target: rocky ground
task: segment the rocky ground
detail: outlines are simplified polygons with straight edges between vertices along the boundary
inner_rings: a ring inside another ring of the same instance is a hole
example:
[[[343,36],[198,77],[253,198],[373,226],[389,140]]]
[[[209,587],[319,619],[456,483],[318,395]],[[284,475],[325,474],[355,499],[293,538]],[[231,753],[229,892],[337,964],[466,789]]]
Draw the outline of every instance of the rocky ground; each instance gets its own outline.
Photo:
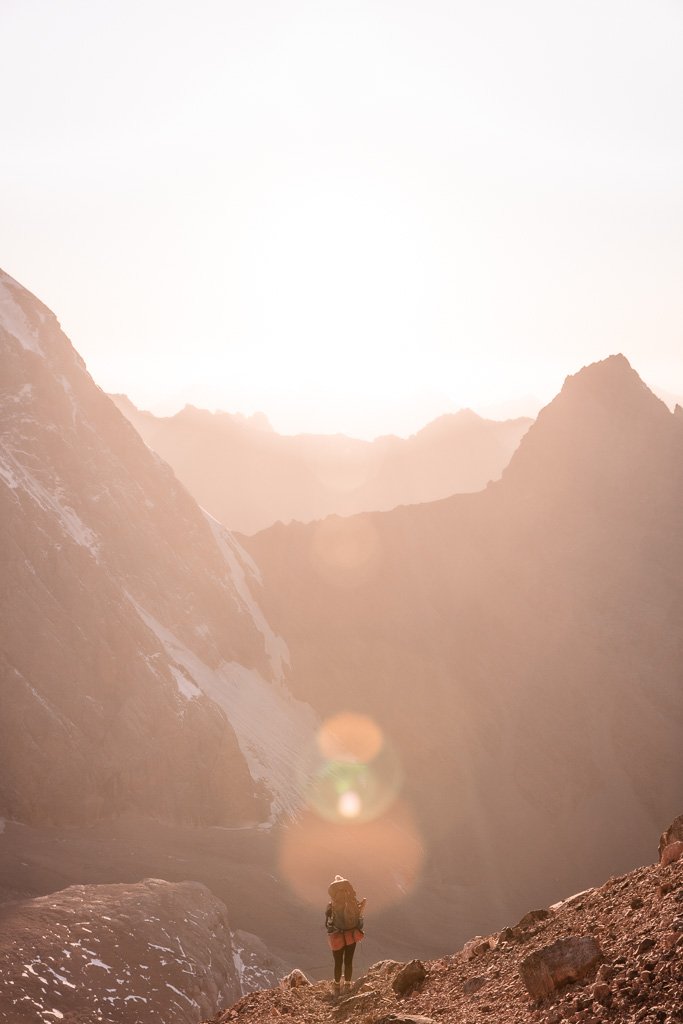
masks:
[[[430,962],[405,965],[386,960],[374,965],[364,976],[357,979],[350,992],[335,1000],[329,982],[292,987],[282,983],[278,988],[250,994],[213,1019],[212,1024],[263,1024],[281,1020],[304,1024],[335,1022],[354,1024],[485,1024],[562,1024],[678,1024],[683,1021],[683,858],[672,862],[643,867],[549,908],[530,912],[518,924],[492,936],[475,938],[456,953]],[[582,947],[590,947],[594,952],[581,967]],[[520,973],[520,967],[537,995],[532,997]],[[564,965],[545,967],[554,954]],[[588,936],[583,943],[565,941]]]

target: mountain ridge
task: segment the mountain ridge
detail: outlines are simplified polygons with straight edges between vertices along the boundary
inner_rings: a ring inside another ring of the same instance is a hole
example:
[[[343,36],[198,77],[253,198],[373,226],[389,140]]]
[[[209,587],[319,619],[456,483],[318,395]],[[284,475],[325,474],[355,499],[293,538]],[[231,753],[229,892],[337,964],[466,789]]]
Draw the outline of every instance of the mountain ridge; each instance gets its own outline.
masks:
[[[145,440],[167,460],[201,506],[230,528],[250,534],[277,521],[312,521],[334,513],[343,515],[388,508],[401,504],[435,500],[456,492],[477,490],[499,476],[532,420],[522,418],[505,421],[487,420],[468,410],[441,416],[406,439],[387,434],[371,442],[342,435],[281,435],[245,418],[188,407],[171,417],[159,417],[137,410],[126,396],[111,396]]]

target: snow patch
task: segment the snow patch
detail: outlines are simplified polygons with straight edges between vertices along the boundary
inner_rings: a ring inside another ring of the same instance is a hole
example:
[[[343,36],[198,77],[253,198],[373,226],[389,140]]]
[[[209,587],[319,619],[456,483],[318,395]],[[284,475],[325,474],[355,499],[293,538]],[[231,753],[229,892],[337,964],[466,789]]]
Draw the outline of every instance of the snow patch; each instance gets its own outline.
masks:
[[[189,700],[195,699],[201,696],[202,691],[182,669],[174,665],[170,665],[170,670],[176,681],[178,689],[182,696]]]
[[[87,962],[86,966],[93,966],[104,969],[108,972],[112,969],[110,965],[107,965],[99,959],[95,958]]]
[[[250,615],[255,626],[263,636],[265,648],[269,658],[275,679],[281,683],[284,678],[284,665],[289,663],[289,653],[285,640],[273,631],[251,593],[246,575],[247,570],[259,585],[261,581],[260,572],[253,560],[235,539],[231,532],[206,511],[202,510],[212,531],[215,540],[230,572],[230,576],[245,611]]]
[[[189,1003],[193,1006],[199,1009],[199,1004],[193,999],[171,984],[166,982],[166,986],[178,995],[185,999]]]
[[[39,981],[46,985],[48,984],[47,980],[44,978],[35,970],[34,963],[40,964],[40,960],[38,959],[30,964],[25,964],[24,966],[27,971],[37,977]]]
[[[66,976],[55,971],[52,967],[46,966],[46,970],[52,974],[60,983],[72,989],[76,989],[76,985],[69,981]]]
[[[275,685],[266,681],[257,670],[247,668],[236,662],[223,662],[215,669],[207,665],[172,633],[141,607],[131,596],[127,595],[141,618],[162,644],[168,657],[187,678],[224,711],[233,728],[253,779],[264,782],[273,797],[272,814],[296,816],[302,807],[304,796],[312,771],[310,756],[319,722],[310,705],[296,700],[283,684]]]
[[[5,450],[0,459],[0,476],[13,490],[22,489],[44,510],[56,515],[65,533],[80,546],[90,551],[95,560],[99,560],[99,544],[95,533],[88,528],[72,508],[62,503],[57,495],[52,493],[37,480],[19,461],[9,450]]]

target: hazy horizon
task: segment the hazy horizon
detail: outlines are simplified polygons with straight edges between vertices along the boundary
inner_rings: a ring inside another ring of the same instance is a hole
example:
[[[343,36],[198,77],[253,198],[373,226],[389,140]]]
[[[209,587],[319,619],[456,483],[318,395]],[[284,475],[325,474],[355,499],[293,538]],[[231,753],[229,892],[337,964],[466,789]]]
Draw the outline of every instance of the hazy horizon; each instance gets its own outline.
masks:
[[[281,432],[407,433],[443,412],[468,406],[480,412],[534,394],[542,405],[558,391],[566,374],[620,350],[647,380],[683,393],[683,312],[678,298],[683,265],[683,135],[679,114],[683,88],[683,9],[664,0],[551,5],[529,0],[513,5],[415,2],[251,4],[203,0],[193,8],[151,0],[108,7],[77,0],[2,4],[4,110],[0,210],[3,226],[2,266],[52,307],[98,383],[146,408],[191,404],[266,414]]]
[[[149,407],[136,403],[130,392],[123,391],[118,393],[131,401],[140,413],[149,413],[158,418],[172,418],[190,407],[214,415],[224,415],[246,419],[264,416],[273,432],[285,436],[297,436],[303,434],[330,436],[340,434],[354,439],[372,441],[387,436],[407,438],[417,433],[439,418],[464,412],[472,412],[483,419],[503,422],[509,420],[524,418],[535,419],[541,409],[552,401],[560,391],[566,377],[576,374],[583,368],[579,366],[567,371],[557,388],[543,400],[531,395],[503,400],[493,405],[476,407],[469,405],[455,406],[425,413],[425,419],[416,414],[410,417],[405,408],[398,412],[409,424],[400,429],[391,429],[391,415],[387,419],[388,425],[384,431],[363,433],[340,429],[287,429],[287,421],[281,425],[277,417],[269,415],[266,409],[258,408],[246,412],[242,409],[227,409],[219,406],[209,407],[189,400],[181,405],[169,398],[161,399]],[[645,380],[645,385],[673,411],[674,406],[683,400],[683,396]]]

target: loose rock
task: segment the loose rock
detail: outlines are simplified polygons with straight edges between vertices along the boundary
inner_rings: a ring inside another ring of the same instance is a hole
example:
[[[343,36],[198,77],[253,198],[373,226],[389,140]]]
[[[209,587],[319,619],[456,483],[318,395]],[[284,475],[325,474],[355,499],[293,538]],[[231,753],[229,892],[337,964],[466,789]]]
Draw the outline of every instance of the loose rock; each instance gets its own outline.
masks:
[[[564,985],[579,980],[587,975],[598,965],[602,958],[602,953],[596,938],[590,936],[574,936],[559,940],[531,954],[520,964],[519,972],[532,999],[544,999],[551,995]]]
[[[411,991],[425,979],[427,975],[426,970],[422,961],[415,959],[406,964],[396,975],[392,982],[392,989],[399,995],[405,995]]]
[[[468,995],[476,992],[486,984],[487,978],[483,976],[475,976],[464,981],[463,986],[463,992]]]
[[[280,980],[280,986],[284,988],[297,988],[310,985],[311,983],[304,973],[300,969],[296,968]]]

